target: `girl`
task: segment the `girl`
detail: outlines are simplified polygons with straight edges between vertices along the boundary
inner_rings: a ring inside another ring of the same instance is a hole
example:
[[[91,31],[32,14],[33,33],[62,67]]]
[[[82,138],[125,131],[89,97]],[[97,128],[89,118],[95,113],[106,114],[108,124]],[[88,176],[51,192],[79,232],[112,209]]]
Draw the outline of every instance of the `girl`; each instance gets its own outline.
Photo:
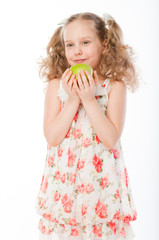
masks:
[[[126,107],[126,87],[134,91],[137,87],[138,81],[132,58],[132,50],[128,45],[124,45],[122,38],[122,32],[119,26],[111,16],[105,14],[105,20],[92,13],[80,13],[72,16],[68,19],[56,30],[49,43],[47,49],[47,57],[42,60],[40,72],[48,83],[45,96],[43,129],[48,145],[44,171],[36,203],[37,212],[41,216],[39,224],[40,235],[40,239],[55,240],[54,236],[58,236],[62,240],[103,240],[132,239],[134,234],[130,225],[130,222],[136,219],[137,215],[134,203],[127,171],[124,161],[120,138],[124,127]],[[76,79],[74,74],[70,71],[70,67],[78,63],[84,63],[89,65],[94,69],[93,78],[88,71],[78,73]]]

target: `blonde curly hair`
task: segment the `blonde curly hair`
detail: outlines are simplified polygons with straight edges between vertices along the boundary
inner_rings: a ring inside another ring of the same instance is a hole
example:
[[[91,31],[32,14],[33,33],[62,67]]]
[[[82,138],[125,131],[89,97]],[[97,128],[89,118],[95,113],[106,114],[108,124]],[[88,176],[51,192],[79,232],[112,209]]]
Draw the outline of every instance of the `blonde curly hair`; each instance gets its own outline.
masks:
[[[105,51],[101,58],[100,67],[100,72],[103,77],[108,78],[112,81],[118,81],[123,80],[128,89],[133,92],[137,89],[139,84],[138,75],[136,71],[135,64],[134,53],[131,46],[123,44],[123,36],[122,31],[120,27],[115,20],[111,16],[106,22],[100,17],[93,13],[85,12],[87,13],[81,13],[75,14],[70,17],[60,26],[56,30],[50,40],[48,44],[46,49],[47,55],[45,58],[41,58],[39,62],[40,66],[39,71],[40,78],[44,78],[44,82],[48,82],[55,78],[61,78],[62,75],[66,68],[70,67],[65,55],[65,49],[63,36],[63,32],[66,26],[72,22],[76,20],[90,20],[94,22],[95,29],[99,38],[102,44],[105,39],[107,42]]]

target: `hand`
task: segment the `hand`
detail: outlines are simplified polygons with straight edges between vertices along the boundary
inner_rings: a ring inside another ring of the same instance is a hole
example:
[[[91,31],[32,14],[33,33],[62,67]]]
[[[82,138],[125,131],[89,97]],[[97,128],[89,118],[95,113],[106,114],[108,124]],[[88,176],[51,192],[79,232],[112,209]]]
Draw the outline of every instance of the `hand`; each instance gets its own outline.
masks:
[[[62,76],[62,80],[63,86],[68,95],[69,95],[69,99],[72,100],[76,100],[80,102],[81,101],[78,95],[73,87],[73,82],[77,81],[75,79],[75,74],[72,75],[72,70],[71,72],[69,68],[67,68],[63,74]]]
[[[85,74],[81,69],[80,73],[77,74],[78,85],[77,84],[75,80],[74,83],[74,88],[78,94],[82,102],[91,100],[95,99],[95,96],[96,84],[98,81],[98,76],[95,70],[93,74],[94,76],[94,80],[88,71],[85,71]],[[79,85],[79,88],[78,86]]]

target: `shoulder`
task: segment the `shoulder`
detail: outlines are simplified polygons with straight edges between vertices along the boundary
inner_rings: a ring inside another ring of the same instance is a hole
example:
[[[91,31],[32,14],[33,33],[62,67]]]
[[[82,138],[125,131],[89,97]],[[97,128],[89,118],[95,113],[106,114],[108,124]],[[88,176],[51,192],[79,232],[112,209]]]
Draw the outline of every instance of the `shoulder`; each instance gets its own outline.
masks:
[[[113,96],[126,95],[126,86],[123,80],[113,81],[112,80],[109,82],[110,86],[110,90],[108,96],[110,98]]]
[[[50,87],[59,87],[60,83],[60,79],[59,78],[55,78],[51,80],[48,82],[47,88]]]
[[[45,93],[47,93],[53,90],[54,88],[55,91],[59,89],[60,85],[60,79],[59,78],[55,78],[51,80],[47,83],[46,89],[45,87]]]
[[[57,98],[58,99],[57,95],[59,87],[60,87],[60,79],[58,78],[57,78],[50,80],[47,84],[47,85],[45,89],[45,99]]]
[[[114,126],[115,127],[118,134],[118,140],[120,137],[124,126],[126,111],[126,87],[124,82],[122,81],[112,81],[108,84],[110,84],[110,90],[108,96],[108,103],[107,108],[106,115],[111,122]]]
[[[58,91],[60,83],[60,79],[53,79],[49,81],[47,86],[45,95],[45,99],[44,103],[45,101],[44,107],[45,105],[45,112],[55,111],[59,112],[61,107],[61,103],[59,98],[58,97]]]

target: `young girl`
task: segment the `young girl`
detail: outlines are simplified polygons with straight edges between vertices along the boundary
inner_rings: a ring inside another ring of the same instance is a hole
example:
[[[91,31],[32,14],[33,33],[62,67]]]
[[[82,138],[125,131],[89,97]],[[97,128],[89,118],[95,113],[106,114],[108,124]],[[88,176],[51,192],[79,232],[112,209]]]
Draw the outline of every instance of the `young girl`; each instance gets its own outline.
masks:
[[[131,47],[124,45],[122,38],[122,32],[119,26],[111,16],[105,14],[105,20],[92,13],[80,13],[72,16],[68,19],[56,30],[47,47],[47,57],[42,60],[41,65],[42,74],[48,83],[46,91],[44,109],[44,126],[43,124],[44,135],[47,141],[47,152],[42,180],[36,203],[36,210],[41,217],[39,222],[40,240],[56,240],[55,235],[61,240],[115,240],[132,239],[134,234],[130,225],[131,221],[136,220],[137,215],[134,203],[127,171],[124,161],[120,138],[124,127],[126,107],[126,87],[134,92],[138,84],[137,76],[132,58],[133,53]],[[82,71],[76,76],[70,71],[70,67],[78,63],[82,63],[90,65],[94,69],[93,78],[88,71]]]

